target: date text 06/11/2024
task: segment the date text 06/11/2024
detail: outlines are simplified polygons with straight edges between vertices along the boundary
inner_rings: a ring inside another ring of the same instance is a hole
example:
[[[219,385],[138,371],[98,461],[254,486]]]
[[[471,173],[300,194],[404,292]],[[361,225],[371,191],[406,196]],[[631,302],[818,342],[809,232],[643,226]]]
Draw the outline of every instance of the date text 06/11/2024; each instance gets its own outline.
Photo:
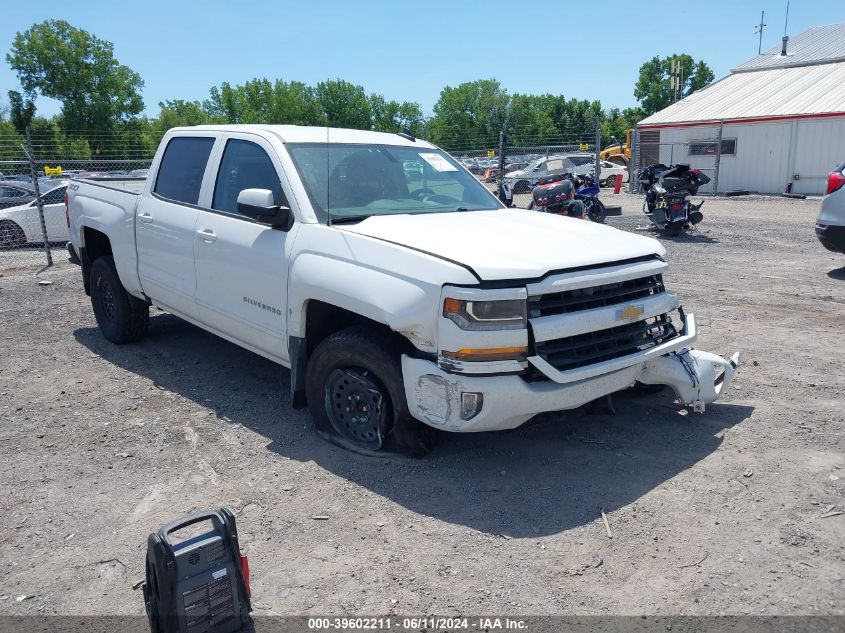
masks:
[[[401,618],[381,617],[345,617],[337,618],[317,617],[309,618],[307,624],[309,630],[388,630],[392,629],[413,631],[426,630],[452,631],[469,630],[483,631],[506,630],[527,630],[527,622],[519,619],[492,617],[479,617],[475,618],[457,617],[405,617]]]

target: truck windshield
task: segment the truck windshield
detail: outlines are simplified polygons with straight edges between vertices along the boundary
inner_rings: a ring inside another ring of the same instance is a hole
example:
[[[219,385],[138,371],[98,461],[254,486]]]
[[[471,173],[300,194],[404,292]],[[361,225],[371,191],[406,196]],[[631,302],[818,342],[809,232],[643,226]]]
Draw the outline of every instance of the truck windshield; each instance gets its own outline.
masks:
[[[501,203],[490,191],[446,153],[436,149],[381,145],[324,143],[289,143],[287,147],[320,221],[361,219],[374,215],[412,214],[502,209]]]

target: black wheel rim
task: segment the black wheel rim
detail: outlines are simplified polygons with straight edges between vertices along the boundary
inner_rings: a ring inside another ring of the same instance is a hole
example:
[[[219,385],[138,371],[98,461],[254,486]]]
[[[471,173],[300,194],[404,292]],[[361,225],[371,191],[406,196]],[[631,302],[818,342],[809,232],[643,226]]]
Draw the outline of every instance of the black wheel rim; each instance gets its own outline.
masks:
[[[116,309],[114,293],[110,284],[104,280],[100,280],[99,284],[100,294],[100,300],[103,311],[109,320],[115,320],[116,316]]]
[[[388,411],[388,398],[384,388],[371,373],[364,369],[356,367],[347,367],[333,370],[329,375],[326,382],[326,412],[335,431],[343,437],[361,447],[373,450],[380,449],[382,442],[382,431]]]

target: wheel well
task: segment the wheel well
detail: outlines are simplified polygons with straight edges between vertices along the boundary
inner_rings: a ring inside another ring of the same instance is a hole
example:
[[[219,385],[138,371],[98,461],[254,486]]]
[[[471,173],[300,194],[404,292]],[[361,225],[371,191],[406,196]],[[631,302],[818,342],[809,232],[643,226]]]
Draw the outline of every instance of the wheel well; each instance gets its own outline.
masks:
[[[396,337],[397,341],[402,338],[396,334],[387,326],[345,309],[317,300],[310,300],[307,309],[305,334],[309,356],[320,342],[332,334],[352,326],[366,324],[382,330]]]
[[[83,284],[86,294],[90,296],[90,269],[93,262],[100,257],[112,255],[112,249],[108,235],[89,227],[83,227],[82,237],[85,245],[78,254],[82,267]]]
[[[396,342],[397,350],[411,353],[414,347],[407,339],[391,330],[388,326],[345,309],[317,300],[310,300],[307,304],[305,328],[305,338],[291,337],[290,341],[291,361],[291,385],[292,403],[295,408],[301,408],[307,405],[304,386],[308,359],[319,344],[329,336],[354,325],[368,325],[381,330]]]
[[[83,235],[86,253],[90,263],[99,257],[104,256],[112,255],[112,248],[108,236],[101,232],[88,227],[83,227]]]

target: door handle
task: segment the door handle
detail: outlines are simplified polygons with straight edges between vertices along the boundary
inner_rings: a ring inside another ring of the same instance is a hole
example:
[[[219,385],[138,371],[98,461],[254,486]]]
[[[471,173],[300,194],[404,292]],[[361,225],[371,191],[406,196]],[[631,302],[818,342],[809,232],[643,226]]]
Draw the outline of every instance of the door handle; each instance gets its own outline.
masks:
[[[153,218],[151,214],[147,213],[143,213],[138,215],[138,218],[141,222],[146,223],[151,223],[153,222]]]
[[[197,230],[196,233],[204,242],[209,243],[213,243],[217,239],[215,234],[212,230],[208,229]]]

